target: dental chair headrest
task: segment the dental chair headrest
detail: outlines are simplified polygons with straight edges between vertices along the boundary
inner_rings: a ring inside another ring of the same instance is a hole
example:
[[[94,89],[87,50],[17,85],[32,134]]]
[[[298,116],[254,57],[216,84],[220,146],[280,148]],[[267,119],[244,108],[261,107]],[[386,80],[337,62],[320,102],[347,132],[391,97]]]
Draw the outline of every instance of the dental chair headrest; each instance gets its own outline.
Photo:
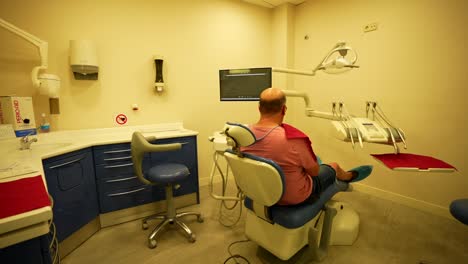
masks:
[[[233,142],[228,142],[232,144],[234,148],[249,146],[255,143],[256,141],[255,135],[252,132],[247,126],[240,124],[227,122],[223,130],[225,135]]]

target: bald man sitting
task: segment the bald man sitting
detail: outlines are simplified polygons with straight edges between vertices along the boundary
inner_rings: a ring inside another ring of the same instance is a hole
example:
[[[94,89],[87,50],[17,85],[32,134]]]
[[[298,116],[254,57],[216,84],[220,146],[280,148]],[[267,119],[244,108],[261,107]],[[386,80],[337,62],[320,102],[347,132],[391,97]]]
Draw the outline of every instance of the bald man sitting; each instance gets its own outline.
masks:
[[[258,156],[270,159],[277,163],[282,169],[285,176],[286,188],[283,195],[278,204],[283,205],[290,205],[302,203],[313,203],[323,191],[337,180],[349,182],[361,181],[372,173],[372,166],[368,165],[358,167],[346,172],[336,163],[323,164],[319,165],[316,156],[313,151],[309,138],[301,131],[283,122],[284,117],[287,109],[286,104],[286,97],[280,89],[274,88],[269,88],[261,92],[259,106],[260,118],[258,122],[249,127],[256,137],[258,142],[250,146],[241,148],[241,150]]]

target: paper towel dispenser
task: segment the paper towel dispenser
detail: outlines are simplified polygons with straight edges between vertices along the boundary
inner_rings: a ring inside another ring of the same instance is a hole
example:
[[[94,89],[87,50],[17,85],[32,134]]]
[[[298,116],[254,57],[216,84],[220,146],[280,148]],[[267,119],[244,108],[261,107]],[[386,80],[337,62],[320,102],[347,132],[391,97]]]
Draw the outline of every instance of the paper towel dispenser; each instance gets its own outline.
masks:
[[[80,80],[97,80],[99,68],[96,49],[94,42],[90,40],[70,40],[70,65],[74,75],[75,79]]]

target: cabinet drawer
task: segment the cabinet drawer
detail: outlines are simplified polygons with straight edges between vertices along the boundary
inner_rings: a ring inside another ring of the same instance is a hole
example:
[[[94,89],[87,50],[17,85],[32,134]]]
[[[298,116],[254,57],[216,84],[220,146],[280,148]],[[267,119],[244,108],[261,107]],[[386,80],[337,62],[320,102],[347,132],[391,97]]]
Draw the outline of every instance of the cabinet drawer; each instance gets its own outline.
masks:
[[[134,164],[130,161],[131,162],[119,162],[115,164],[104,164],[96,165],[96,170],[97,178],[100,179],[111,178],[116,177],[113,175],[129,175],[134,174],[133,165]]]
[[[123,176],[112,178],[103,179],[99,181],[98,182],[98,191],[100,195],[103,194],[117,190],[128,188],[136,187],[140,186],[144,186],[144,184],[134,175],[126,175],[128,176]]]
[[[160,152],[151,152],[151,161],[153,166],[162,163],[180,163],[186,165],[189,169],[197,167],[197,158],[196,137],[183,137],[181,138],[177,138],[161,139],[152,143],[155,144],[159,144],[182,143],[182,148],[174,151]]]
[[[124,177],[125,178],[135,175],[132,162],[125,162],[117,161],[119,162],[114,162],[110,164],[104,164],[96,165],[96,177],[98,181],[105,181],[109,179],[113,179],[120,178]],[[143,160],[143,172],[149,169],[151,165],[149,160],[151,159],[147,158]]]
[[[160,188],[154,188],[148,185],[143,185],[130,188],[125,188],[111,191],[100,194],[101,213],[105,213],[113,211],[131,207],[144,204],[151,202],[155,200],[160,200],[163,195]]]
[[[117,163],[127,163],[131,162],[131,148],[130,143],[122,143],[120,144],[115,144],[100,146],[93,147],[94,156],[94,160],[96,165],[105,164],[109,164],[109,165]]]

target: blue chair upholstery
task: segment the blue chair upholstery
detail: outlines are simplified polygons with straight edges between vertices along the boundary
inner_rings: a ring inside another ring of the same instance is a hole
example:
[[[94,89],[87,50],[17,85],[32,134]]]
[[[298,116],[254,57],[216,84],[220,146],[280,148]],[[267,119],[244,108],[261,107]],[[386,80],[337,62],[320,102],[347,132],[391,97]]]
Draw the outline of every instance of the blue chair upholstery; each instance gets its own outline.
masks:
[[[468,225],[468,199],[457,199],[459,200],[454,200],[450,205],[450,211],[453,216],[462,223],[466,225]]]
[[[340,186],[340,182],[336,182],[336,183],[328,188],[321,194],[319,199],[315,203],[311,204],[287,205],[288,206],[280,205],[275,205],[270,208],[270,212],[273,222],[278,224],[286,228],[290,228],[291,229],[300,227],[304,225],[309,221],[318,215],[320,211],[324,209],[325,204],[337,193],[344,190],[344,186]],[[252,204],[252,200],[246,196],[245,205],[248,209],[253,210]]]
[[[163,164],[154,166],[148,170],[145,174],[145,178],[151,182],[162,183],[176,183],[181,181],[185,179],[190,173],[188,169],[185,165],[181,164],[173,163],[169,163],[167,164]]]

